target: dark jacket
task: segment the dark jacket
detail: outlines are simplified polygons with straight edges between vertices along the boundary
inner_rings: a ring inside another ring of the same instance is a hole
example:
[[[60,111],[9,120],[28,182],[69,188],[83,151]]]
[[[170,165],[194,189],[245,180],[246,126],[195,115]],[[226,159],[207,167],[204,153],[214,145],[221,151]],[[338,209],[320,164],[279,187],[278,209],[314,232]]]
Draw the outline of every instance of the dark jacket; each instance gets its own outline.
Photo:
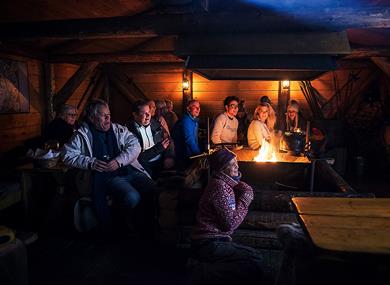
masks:
[[[153,140],[155,144],[154,146],[146,150],[143,149],[143,143],[142,136],[138,130],[137,125],[139,124],[132,120],[128,126],[129,129],[138,139],[142,149],[140,154],[138,158],[139,162],[143,165],[148,162],[159,154],[163,154],[167,157],[171,157],[175,155],[173,149],[172,144],[165,150],[163,146],[162,147],[162,142],[164,138],[164,132],[163,128],[160,123],[156,120],[152,118],[150,123],[152,135],[153,135]]]
[[[74,132],[74,126],[71,125],[61,118],[55,118],[54,120],[49,123],[44,133],[44,141],[55,140],[59,142],[60,146],[61,146],[68,142],[72,136]]]
[[[179,158],[184,158],[188,159],[189,156],[197,155],[201,153],[198,143],[198,118],[193,118],[190,114],[186,113],[175,125],[173,129],[173,137],[175,144],[176,156]]]

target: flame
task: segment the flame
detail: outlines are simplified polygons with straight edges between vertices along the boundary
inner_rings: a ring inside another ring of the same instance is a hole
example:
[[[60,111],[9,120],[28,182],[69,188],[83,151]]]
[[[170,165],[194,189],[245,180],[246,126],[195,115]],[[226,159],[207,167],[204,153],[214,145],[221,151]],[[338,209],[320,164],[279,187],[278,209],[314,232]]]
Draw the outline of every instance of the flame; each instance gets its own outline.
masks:
[[[275,162],[277,161],[276,154],[274,150],[272,145],[264,139],[263,139],[261,147],[259,150],[258,155],[254,157],[254,161],[259,162]]]

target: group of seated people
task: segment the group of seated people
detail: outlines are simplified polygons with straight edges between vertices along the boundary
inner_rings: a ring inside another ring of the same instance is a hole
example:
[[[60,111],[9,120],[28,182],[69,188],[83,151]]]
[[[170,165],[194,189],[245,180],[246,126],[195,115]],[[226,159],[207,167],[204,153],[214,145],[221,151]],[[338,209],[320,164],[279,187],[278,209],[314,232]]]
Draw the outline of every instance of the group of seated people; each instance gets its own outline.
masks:
[[[212,132],[211,139],[214,144],[230,144],[235,143],[247,145],[252,149],[256,150],[261,147],[263,140],[271,142],[275,136],[280,136],[285,132],[299,132],[303,133],[305,129],[305,123],[299,112],[299,105],[297,101],[291,100],[287,107],[287,111],[285,115],[285,119],[282,123],[276,124],[276,115],[270,100],[266,95],[260,98],[258,106],[256,107],[251,120],[245,110],[244,101],[240,101],[238,97],[234,96],[230,96],[225,99],[224,104],[225,111],[217,116],[214,122],[214,126]]]
[[[162,169],[185,169],[190,163],[190,158],[202,153],[198,138],[199,117],[201,108],[199,100],[190,100],[187,104],[186,111],[179,120],[173,109],[172,101],[137,101],[132,106],[132,117],[127,126],[112,123],[110,110],[108,104],[101,100],[93,100],[86,106],[84,118],[76,129],[77,108],[66,104],[61,110],[57,118],[50,123],[45,133],[45,139],[50,140],[57,139],[62,146],[62,160],[67,166],[80,169],[89,173],[90,187],[89,191],[92,198],[99,222],[103,228],[111,224],[111,219],[106,200],[107,195],[112,196],[125,211],[130,211],[138,205],[142,197],[156,191],[155,182]],[[225,111],[216,117],[211,135],[211,140],[213,144],[238,143],[239,122],[236,117],[239,110],[240,100],[235,96],[229,96],[223,101]],[[249,147],[257,149],[261,146],[263,139],[270,141],[273,135],[275,122],[275,114],[267,96],[262,98],[260,104],[256,107],[252,120],[247,129],[247,139]],[[293,100],[287,108],[285,129],[293,131],[299,128],[298,119],[299,105]]]
[[[173,111],[171,102],[157,101],[136,101],[132,107],[132,118],[127,126],[112,123],[110,109],[106,102],[100,99],[91,101],[86,107],[84,120],[75,129],[76,108],[67,105],[61,111],[58,118],[51,124],[56,124],[55,130],[68,129],[72,134],[68,141],[62,141],[63,145],[61,155],[65,165],[78,169],[86,175],[81,176],[88,181],[88,192],[92,199],[99,227],[103,231],[110,231],[112,224],[111,212],[106,198],[109,194],[119,207],[127,224],[134,223],[134,210],[141,205],[146,206],[146,214],[143,218],[142,224],[152,227],[154,222],[154,197],[159,190],[155,181],[162,169],[171,169],[176,164],[181,168],[189,164],[190,157],[201,153],[198,138],[198,120],[201,108],[198,100],[188,101],[185,114],[179,119]],[[228,281],[232,275],[242,281],[257,281],[262,273],[262,255],[254,249],[236,244],[232,242],[231,235],[244,219],[254,195],[251,186],[241,181],[236,155],[225,147],[212,153],[209,158],[212,176],[201,198],[197,215],[197,221],[192,234],[192,246],[193,256],[201,262],[194,270],[190,280],[194,284],[219,280]],[[230,96],[224,100],[225,111],[216,117],[211,137],[213,144],[237,142],[239,122],[236,118],[240,103],[238,97]],[[254,149],[259,148],[263,138],[270,141],[275,121],[275,114],[269,102],[261,102],[255,110],[252,121],[249,126],[247,136],[249,146]],[[287,109],[286,125],[293,131],[298,125],[296,117],[287,114],[298,113],[298,106],[292,102]],[[47,135],[48,140],[55,137]]]

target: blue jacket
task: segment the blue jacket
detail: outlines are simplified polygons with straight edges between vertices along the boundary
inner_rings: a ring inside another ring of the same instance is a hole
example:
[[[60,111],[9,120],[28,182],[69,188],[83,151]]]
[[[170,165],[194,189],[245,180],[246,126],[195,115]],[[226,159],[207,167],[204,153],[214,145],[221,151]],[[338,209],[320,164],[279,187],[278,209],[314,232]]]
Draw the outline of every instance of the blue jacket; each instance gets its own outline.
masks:
[[[198,118],[193,118],[190,114],[186,113],[175,125],[173,129],[173,137],[175,145],[176,155],[177,158],[187,158],[191,156],[200,154],[201,152],[198,143]]]

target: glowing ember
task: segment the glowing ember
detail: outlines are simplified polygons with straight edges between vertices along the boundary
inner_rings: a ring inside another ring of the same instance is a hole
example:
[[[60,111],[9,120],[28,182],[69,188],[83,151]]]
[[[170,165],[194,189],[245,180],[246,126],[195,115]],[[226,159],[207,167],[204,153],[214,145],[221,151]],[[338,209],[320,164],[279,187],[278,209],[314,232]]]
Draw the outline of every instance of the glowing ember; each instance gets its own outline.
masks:
[[[264,139],[263,139],[261,147],[257,156],[254,157],[254,161],[259,162],[276,162],[277,160],[275,152],[272,145]]]

